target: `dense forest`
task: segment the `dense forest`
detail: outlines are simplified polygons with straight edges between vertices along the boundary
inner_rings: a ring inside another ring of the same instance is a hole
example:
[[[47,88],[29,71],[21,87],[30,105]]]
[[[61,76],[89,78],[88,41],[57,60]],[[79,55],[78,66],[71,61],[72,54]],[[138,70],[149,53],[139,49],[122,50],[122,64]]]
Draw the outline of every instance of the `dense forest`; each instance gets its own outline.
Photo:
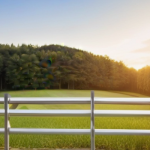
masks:
[[[0,44],[0,90],[7,90],[42,89],[80,89],[119,90],[131,91],[138,92],[146,94],[150,94],[150,66],[147,66],[137,71],[133,68],[129,68],[124,65],[122,61],[118,62],[109,58],[108,56],[95,55],[91,53],[77,49],[68,47],[67,46],[53,45],[36,46],[23,44],[19,46],[9,45]],[[43,67],[41,64],[45,60],[49,59],[49,57],[52,61],[51,65],[47,67]]]

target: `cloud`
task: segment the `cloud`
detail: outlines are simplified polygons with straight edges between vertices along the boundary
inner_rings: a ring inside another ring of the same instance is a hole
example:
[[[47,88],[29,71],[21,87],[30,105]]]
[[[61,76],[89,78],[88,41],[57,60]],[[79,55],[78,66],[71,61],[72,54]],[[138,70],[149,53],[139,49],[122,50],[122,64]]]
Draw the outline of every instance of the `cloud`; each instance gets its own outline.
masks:
[[[142,48],[132,51],[133,52],[146,53],[150,53],[150,39],[145,41],[142,43],[146,46],[143,48]]]

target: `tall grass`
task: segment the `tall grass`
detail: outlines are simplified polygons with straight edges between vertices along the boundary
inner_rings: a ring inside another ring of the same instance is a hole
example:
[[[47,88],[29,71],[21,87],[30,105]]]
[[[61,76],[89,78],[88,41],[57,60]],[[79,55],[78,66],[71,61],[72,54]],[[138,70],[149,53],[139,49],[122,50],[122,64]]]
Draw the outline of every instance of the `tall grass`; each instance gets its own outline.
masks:
[[[10,135],[10,145],[11,147],[42,148],[89,148],[90,146],[90,135],[42,135],[16,134],[18,135],[12,134],[14,135]],[[11,117],[10,123],[12,128],[55,128],[55,129],[59,128],[64,129],[62,128],[83,129],[89,129],[90,127],[90,117]],[[130,149],[134,149],[139,150],[144,148],[141,147],[149,147],[146,149],[150,149],[150,137],[148,136],[129,136],[115,135],[109,136],[111,135],[105,135],[101,136],[97,134],[95,138],[96,142],[96,148],[100,148],[116,150],[125,149],[123,150]],[[125,118],[119,117],[96,117],[95,120],[95,128],[98,129],[150,129],[150,118],[146,117],[123,117]],[[0,146],[2,147],[4,146],[3,137],[4,136],[0,136]],[[2,122],[0,124],[1,127],[3,127],[4,118],[1,118]]]
[[[90,135],[45,135],[39,134],[35,135],[31,134],[11,134],[10,137],[10,147],[21,148],[25,147],[28,148],[90,148]],[[78,129],[90,129],[90,117],[10,117],[10,123],[12,128],[55,128],[61,129],[65,128]],[[96,135],[95,138],[96,149],[113,150],[150,150],[150,136],[137,136],[129,135],[131,136],[115,135]],[[150,117],[95,117],[95,128],[98,129],[150,129]],[[64,105],[55,104],[51,105],[19,105],[17,109],[90,109],[90,105]],[[149,110],[150,106],[138,105],[113,105],[97,104],[94,109],[115,109],[120,110],[118,109],[131,110],[129,109],[136,110]],[[122,96],[120,94],[102,91],[96,91],[95,94],[99,98],[99,94],[108,97],[112,95],[112,97],[132,97],[130,96],[121,94]],[[0,134],[0,147],[4,147],[4,136]],[[82,91],[82,96],[86,96],[86,97],[90,96],[90,91]],[[0,127],[3,128],[4,126],[4,117],[0,117]],[[58,92],[58,94],[68,97],[68,95],[64,94],[63,91]],[[73,98],[76,94],[76,96],[81,96],[71,90]],[[25,91],[29,94],[27,94],[22,97],[30,96],[30,92]],[[12,92],[11,95],[15,96],[15,93]],[[23,96],[19,95],[16,91],[16,96]],[[40,91],[44,94],[46,92]]]

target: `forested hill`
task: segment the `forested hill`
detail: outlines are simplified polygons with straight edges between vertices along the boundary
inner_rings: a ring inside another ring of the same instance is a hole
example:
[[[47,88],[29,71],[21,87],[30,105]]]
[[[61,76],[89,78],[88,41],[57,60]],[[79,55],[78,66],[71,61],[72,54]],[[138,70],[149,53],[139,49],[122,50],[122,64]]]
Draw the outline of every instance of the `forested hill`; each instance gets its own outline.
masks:
[[[121,90],[136,91],[145,93],[150,94],[150,67],[147,66],[137,71],[135,69],[126,67],[122,62],[118,62],[109,58],[108,56],[94,55],[94,54],[83,51],[77,49],[64,46],[56,45],[41,46],[41,47],[30,45],[26,45],[24,44],[20,46],[8,45],[0,44],[0,90],[13,89],[46,89],[44,88],[57,89],[65,88],[72,89],[90,89],[113,90]],[[42,63],[46,63],[44,61],[50,58],[52,63],[47,67],[42,66]]]

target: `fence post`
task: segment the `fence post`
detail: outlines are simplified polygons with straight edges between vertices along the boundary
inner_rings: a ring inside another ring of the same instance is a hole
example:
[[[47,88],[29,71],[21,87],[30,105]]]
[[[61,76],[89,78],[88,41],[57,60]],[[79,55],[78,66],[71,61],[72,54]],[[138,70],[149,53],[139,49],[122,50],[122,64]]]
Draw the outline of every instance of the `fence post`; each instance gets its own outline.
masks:
[[[10,98],[9,94],[4,94],[4,102],[5,116],[5,125],[4,123],[5,127],[5,131],[4,140],[4,144],[5,150],[9,150],[9,98]]]
[[[95,150],[95,135],[94,122],[94,91],[91,91],[91,150]]]

